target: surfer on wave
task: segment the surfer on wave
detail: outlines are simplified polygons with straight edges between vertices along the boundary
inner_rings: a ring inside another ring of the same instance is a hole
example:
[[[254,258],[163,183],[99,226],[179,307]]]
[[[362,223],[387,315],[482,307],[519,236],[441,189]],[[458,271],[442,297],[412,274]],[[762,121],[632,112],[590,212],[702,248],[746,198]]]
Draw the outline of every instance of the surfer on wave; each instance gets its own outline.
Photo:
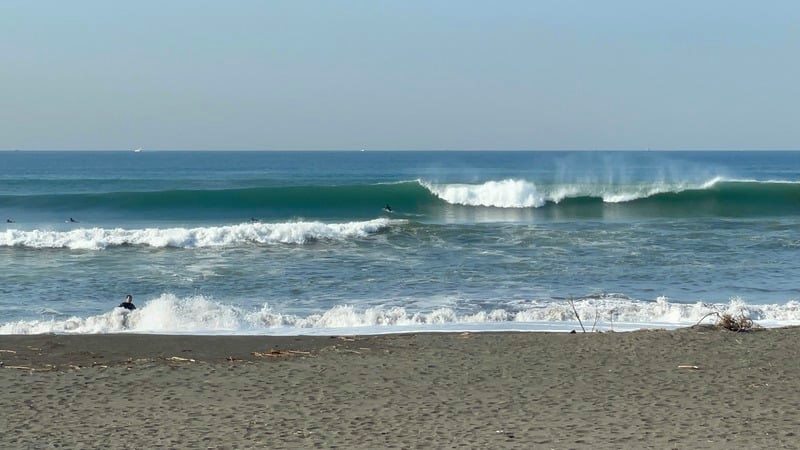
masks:
[[[393,210],[389,204],[388,203],[384,206],[383,210],[386,212],[393,212]]]

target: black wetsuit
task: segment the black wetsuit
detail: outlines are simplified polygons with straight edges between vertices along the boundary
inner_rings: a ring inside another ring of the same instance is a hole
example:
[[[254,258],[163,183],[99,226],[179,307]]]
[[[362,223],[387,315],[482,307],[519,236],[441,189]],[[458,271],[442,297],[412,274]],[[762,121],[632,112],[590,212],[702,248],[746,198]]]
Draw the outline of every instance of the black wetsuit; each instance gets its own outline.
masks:
[[[118,306],[127,310],[135,310],[136,308],[134,304],[132,303],[123,302]]]

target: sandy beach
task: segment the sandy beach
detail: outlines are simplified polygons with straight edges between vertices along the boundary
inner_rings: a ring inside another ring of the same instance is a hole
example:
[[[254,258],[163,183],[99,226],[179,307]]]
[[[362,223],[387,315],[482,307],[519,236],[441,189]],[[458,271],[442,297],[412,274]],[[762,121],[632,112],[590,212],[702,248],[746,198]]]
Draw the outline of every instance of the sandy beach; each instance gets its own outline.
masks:
[[[142,335],[78,335],[1,336],[0,446],[8,448],[626,448],[796,448],[800,439],[800,328],[790,328],[741,333],[696,328],[673,331],[579,334],[523,333],[430,334],[340,337],[176,336]]]

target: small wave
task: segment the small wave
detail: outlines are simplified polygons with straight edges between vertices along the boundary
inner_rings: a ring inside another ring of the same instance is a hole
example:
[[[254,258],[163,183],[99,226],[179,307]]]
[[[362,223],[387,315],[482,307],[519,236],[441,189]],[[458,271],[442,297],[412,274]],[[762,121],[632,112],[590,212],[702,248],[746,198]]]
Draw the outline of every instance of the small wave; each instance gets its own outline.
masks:
[[[250,223],[226,226],[189,228],[163,228],[129,229],[82,228],[69,231],[56,231],[38,230],[26,231],[11,229],[0,233],[0,247],[59,248],[94,250],[110,247],[128,245],[157,247],[196,248],[231,246],[251,243],[262,244],[301,244],[322,240],[341,240],[364,237],[379,232],[404,221],[380,218],[368,221],[340,223],[305,222],[301,221],[278,223]]]
[[[560,301],[535,301],[513,307],[461,314],[450,308],[442,308],[424,312],[413,312],[401,307],[358,308],[347,305],[339,305],[321,313],[304,316],[281,313],[266,305],[260,309],[252,310],[218,302],[202,296],[179,298],[171,294],[163,294],[130,313],[118,308],[103,314],[82,318],[21,321],[0,324],[0,334],[76,333],[82,334],[126,332],[153,333],[237,334],[317,334],[349,332],[363,334],[378,334],[412,330],[428,331],[476,327],[481,330],[523,329],[531,331],[554,330],[566,331],[577,327],[571,307]],[[686,304],[674,303],[663,297],[650,302],[614,297],[577,299],[574,306],[584,321],[597,319],[597,329],[627,330],[645,328],[670,328],[693,325],[711,312],[738,314],[743,313],[763,326],[782,326],[800,324],[800,301],[791,301],[785,304],[753,305],[736,298],[727,303],[702,303]]]

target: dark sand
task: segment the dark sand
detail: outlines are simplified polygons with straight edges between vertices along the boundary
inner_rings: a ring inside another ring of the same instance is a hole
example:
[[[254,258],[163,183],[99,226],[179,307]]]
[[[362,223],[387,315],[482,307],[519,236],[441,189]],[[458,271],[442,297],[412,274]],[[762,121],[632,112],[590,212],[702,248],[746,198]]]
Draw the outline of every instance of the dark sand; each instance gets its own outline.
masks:
[[[696,329],[593,334],[502,333],[393,335],[349,338],[307,337],[219,337],[128,335],[70,336],[0,336],[0,351],[0,448],[334,448],[798,448],[800,437],[800,328],[740,333]],[[305,352],[272,357],[253,356],[270,348]],[[700,370],[677,368],[681,365],[698,365]],[[195,361],[170,360],[174,356]]]

